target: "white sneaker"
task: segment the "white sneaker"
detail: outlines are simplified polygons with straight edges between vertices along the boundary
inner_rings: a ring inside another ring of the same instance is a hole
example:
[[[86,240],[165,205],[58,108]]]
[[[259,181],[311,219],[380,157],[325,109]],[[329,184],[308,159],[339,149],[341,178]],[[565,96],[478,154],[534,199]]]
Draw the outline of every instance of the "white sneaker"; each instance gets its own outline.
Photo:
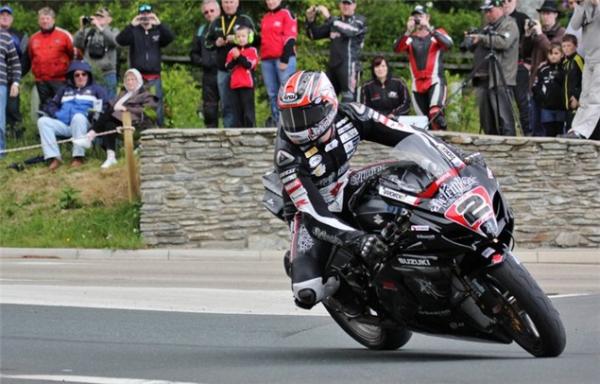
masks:
[[[107,169],[117,164],[117,162],[116,158],[110,157],[105,160],[105,161],[101,166],[102,169]]]

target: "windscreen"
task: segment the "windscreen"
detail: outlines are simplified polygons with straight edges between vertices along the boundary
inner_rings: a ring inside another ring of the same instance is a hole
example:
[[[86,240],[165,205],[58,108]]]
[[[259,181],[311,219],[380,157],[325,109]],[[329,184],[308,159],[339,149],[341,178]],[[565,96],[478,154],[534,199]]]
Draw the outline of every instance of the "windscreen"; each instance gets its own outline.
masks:
[[[413,134],[404,139],[391,150],[390,155],[402,164],[403,172],[392,176],[393,182],[402,190],[413,194],[417,194],[422,192],[432,183],[448,173],[456,166],[452,163],[454,159],[460,161],[444,144],[419,134]],[[390,176],[386,177],[389,181]]]

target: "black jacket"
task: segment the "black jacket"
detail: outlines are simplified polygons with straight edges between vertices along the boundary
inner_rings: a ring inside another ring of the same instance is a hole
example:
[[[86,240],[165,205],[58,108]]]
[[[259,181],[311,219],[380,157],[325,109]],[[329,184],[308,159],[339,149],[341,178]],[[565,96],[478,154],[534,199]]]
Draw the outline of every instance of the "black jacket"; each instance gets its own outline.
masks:
[[[160,74],[161,70],[161,48],[166,46],[174,40],[175,36],[173,32],[166,25],[161,23],[157,26],[154,26],[147,31],[140,25],[134,27],[130,24],[116,36],[117,43],[122,46],[129,46],[129,55],[130,67],[137,69],[143,74]]]
[[[544,62],[540,66],[533,84],[532,90],[534,99],[542,109],[557,110],[565,110],[564,99],[564,72],[561,63],[551,64]]]
[[[199,27],[193,39],[191,52],[190,53],[191,63],[202,68],[205,74],[217,72],[217,54],[216,50],[210,50],[204,45],[210,24],[204,24]]]
[[[373,80],[365,84],[362,88],[361,100],[365,105],[386,116],[391,114],[395,117],[405,115],[409,112],[410,106],[410,99],[407,87],[401,79],[392,77],[390,74],[383,84],[374,76]]]
[[[327,19],[323,25],[317,25],[313,22],[307,24],[308,34],[311,39],[331,38],[329,67],[333,68],[350,63],[356,63],[358,69],[360,69],[360,53],[363,46],[367,28],[365,16],[355,15],[347,18],[334,16]]]
[[[243,26],[250,28],[254,34],[254,41],[250,44],[253,46],[258,46],[258,36],[256,36],[256,28],[254,23],[250,16],[243,14],[238,10],[237,14],[231,15],[223,14],[209,25],[205,40],[205,46],[207,49],[216,51],[216,61],[218,70],[225,71],[225,64],[227,53],[236,45],[228,43],[221,47],[216,47],[216,40],[220,37],[224,38],[229,35],[234,35],[238,27]]]
[[[350,166],[349,161],[356,151],[361,140],[371,141],[388,146],[393,146],[417,130],[394,121],[359,103],[341,104],[333,124],[334,130],[333,137],[326,143],[310,143],[301,147],[292,143],[280,128],[275,145],[275,167],[284,187],[284,198],[289,208],[291,200],[296,210],[302,213],[302,220],[307,222],[306,226],[313,236],[326,242],[342,245],[351,243],[364,233],[346,223],[332,212],[339,212],[343,211],[344,189],[349,183]]]
[[[570,107],[570,98],[575,96],[575,99],[579,100],[582,89],[582,76],[584,64],[584,59],[577,53],[575,53],[569,57],[565,57],[563,64],[563,68],[565,79],[564,86],[565,90],[564,92],[565,106],[569,111]]]

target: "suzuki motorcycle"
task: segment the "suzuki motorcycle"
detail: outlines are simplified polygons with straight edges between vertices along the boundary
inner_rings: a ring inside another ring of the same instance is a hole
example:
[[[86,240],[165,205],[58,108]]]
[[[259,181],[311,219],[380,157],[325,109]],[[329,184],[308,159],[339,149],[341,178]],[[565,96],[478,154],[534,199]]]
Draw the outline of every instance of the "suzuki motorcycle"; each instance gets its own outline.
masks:
[[[327,260],[325,276],[335,276],[348,287],[364,309],[359,315],[346,313],[342,300],[338,300],[335,294],[324,300],[323,304],[331,316],[346,333],[371,350],[396,350],[408,342],[413,332],[508,344],[514,341],[535,357],[552,357],[560,355],[565,348],[566,334],[558,312],[533,278],[512,252],[514,217],[493,174],[479,154],[458,156],[457,151],[437,139],[424,134],[412,134],[402,141],[392,150],[390,161],[377,163],[354,172],[349,177],[349,184],[357,187],[348,203],[356,227],[367,232],[381,235],[389,246],[389,254],[369,267],[344,248],[335,247]],[[271,173],[262,177],[266,190],[263,204],[273,213],[282,219],[283,202],[281,185],[276,174]]]

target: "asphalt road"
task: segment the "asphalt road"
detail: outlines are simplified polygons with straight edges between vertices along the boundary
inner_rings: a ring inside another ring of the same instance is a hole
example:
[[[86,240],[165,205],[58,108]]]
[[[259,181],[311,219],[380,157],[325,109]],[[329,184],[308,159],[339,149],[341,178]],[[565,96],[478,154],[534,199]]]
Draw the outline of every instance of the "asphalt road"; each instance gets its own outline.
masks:
[[[532,265],[528,267],[547,292],[564,294],[581,292],[589,294],[553,298],[567,329],[568,344],[564,353],[556,359],[535,359],[515,344],[501,345],[468,342],[417,335],[400,351],[376,352],[366,350],[347,336],[322,311],[300,312],[291,305],[288,282],[282,275],[279,263],[215,263],[133,262],[109,263],[104,261],[72,262],[38,260],[0,261],[0,382],[13,384],[66,382],[107,384],[176,383],[479,383],[596,383],[600,374],[600,296],[598,266]]]

